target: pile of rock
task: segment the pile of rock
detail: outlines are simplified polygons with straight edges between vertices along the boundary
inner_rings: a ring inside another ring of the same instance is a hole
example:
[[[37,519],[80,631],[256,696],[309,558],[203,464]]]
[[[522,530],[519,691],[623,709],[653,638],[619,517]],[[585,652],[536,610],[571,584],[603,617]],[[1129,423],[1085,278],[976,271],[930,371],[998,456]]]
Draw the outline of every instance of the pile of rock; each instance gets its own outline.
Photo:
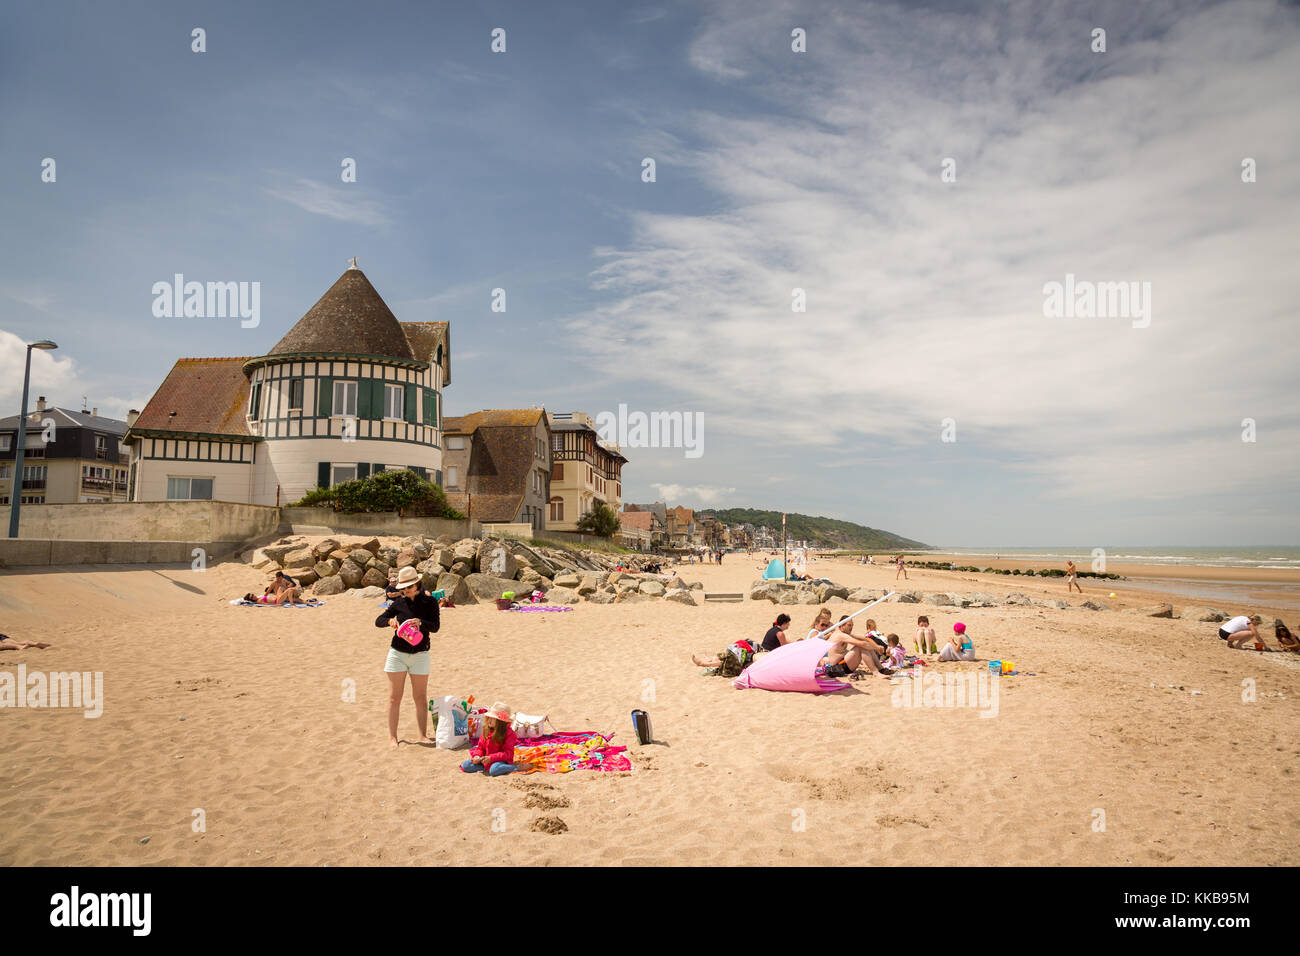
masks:
[[[457,605],[493,600],[510,591],[521,597],[537,589],[545,593],[548,603],[577,604],[581,599],[602,604],[661,599],[694,606],[699,603],[694,592],[702,590],[702,583],[687,583],[677,576],[665,583],[662,577],[635,570],[618,570],[618,566],[641,568],[651,559],[640,556],[615,556],[589,550],[571,551],[530,546],[512,539],[432,538],[410,536],[386,545],[377,538],[344,542],[331,537],[311,545],[302,537],[288,538],[245,554],[245,561],[270,576],[280,569],[317,595],[332,595],[350,591],[368,596],[382,592],[391,571],[414,566],[428,590],[441,590]]]
[[[786,582],[761,580],[752,583],[749,595],[750,600],[765,600],[784,605],[827,605],[839,603],[868,604],[888,594],[889,590],[865,588],[850,589],[824,579],[808,582]],[[1036,599],[1019,592],[1011,592],[1000,598],[990,593],[920,592],[907,590],[895,592],[889,599],[890,603],[925,604],[937,607],[968,608],[984,608],[1002,606],[1028,606],[1068,610],[1072,605],[1060,599]],[[1127,610],[1131,613],[1160,618],[1180,618],[1202,622],[1226,621],[1228,615],[1214,609],[1202,607],[1187,607],[1177,616],[1172,605],[1160,604],[1145,608]],[[1105,603],[1089,599],[1075,606],[1082,609],[1097,611],[1111,610]]]

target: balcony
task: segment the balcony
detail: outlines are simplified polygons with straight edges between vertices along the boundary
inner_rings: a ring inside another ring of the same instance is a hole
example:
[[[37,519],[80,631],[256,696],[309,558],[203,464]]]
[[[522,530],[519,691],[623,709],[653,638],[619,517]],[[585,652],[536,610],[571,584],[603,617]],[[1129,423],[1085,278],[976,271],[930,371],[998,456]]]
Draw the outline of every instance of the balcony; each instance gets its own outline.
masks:
[[[83,490],[92,491],[110,491],[113,486],[113,481],[109,478],[87,477],[83,476],[81,480],[81,486]]]
[[[46,488],[46,479],[24,479],[21,483],[22,490],[37,490],[44,491]]]

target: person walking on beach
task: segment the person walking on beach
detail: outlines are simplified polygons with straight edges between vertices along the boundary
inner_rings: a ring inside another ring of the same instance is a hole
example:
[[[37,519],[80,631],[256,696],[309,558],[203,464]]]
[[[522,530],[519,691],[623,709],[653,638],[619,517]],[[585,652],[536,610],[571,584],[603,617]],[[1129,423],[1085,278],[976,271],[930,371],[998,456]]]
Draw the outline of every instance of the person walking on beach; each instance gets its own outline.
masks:
[[[388,723],[390,748],[399,746],[397,732],[400,708],[407,674],[411,677],[411,690],[419,732],[418,743],[431,744],[435,742],[427,736],[427,681],[431,669],[430,652],[430,634],[438,631],[440,627],[438,603],[427,593],[420,590],[420,574],[413,566],[400,569],[396,583],[399,594],[376,620],[375,627],[392,627],[394,631],[384,669],[388,676],[390,685]],[[413,643],[397,631],[410,620],[417,620],[420,642]]]
[[[1068,560],[1066,569],[1067,587],[1067,595],[1071,592],[1071,588],[1076,589],[1082,595],[1082,589],[1077,583],[1077,570],[1073,560]]]
[[[905,566],[904,556],[900,554],[897,556],[896,561],[897,570],[895,580],[897,581],[900,574],[906,581],[908,577]]]

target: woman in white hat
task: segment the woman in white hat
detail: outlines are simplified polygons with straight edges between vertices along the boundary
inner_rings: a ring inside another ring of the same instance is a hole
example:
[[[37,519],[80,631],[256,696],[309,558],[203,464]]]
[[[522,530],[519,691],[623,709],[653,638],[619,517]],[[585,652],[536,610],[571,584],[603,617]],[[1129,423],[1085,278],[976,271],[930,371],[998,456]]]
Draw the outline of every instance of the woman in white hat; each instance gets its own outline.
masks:
[[[482,721],[482,735],[471,751],[471,758],[462,763],[461,768],[465,773],[485,772],[490,776],[498,776],[515,772],[518,768],[514,763],[514,751],[518,737],[512,728],[513,716],[507,705],[498,701],[489,708]]]
[[[394,631],[384,669],[390,681],[388,718],[389,742],[392,748],[399,744],[397,733],[399,713],[407,674],[411,677],[411,693],[416,712],[419,734],[418,743],[434,744],[427,734],[427,682],[431,667],[430,656],[430,634],[438,631],[440,626],[438,602],[420,588],[420,574],[414,567],[408,566],[399,571],[396,583],[398,595],[376,620],[376,627],[392,627]]]

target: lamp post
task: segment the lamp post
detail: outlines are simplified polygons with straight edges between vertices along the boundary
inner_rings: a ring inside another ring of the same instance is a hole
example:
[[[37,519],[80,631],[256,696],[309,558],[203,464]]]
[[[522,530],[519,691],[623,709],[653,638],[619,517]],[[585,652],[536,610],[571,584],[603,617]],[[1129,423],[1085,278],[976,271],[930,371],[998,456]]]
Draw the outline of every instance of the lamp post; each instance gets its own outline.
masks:
[[[54,342],[47,340],[40,340],[27,345],[25,370],[15,456],[14,474],[11,483],[11,503],[9,533],[8,537],[17,539],[19,531],[19,516],[21,500],[23,463],[24,459],[26,431],[26,417],[29,387],[31,357],[32,349],[52,350],[58,347]]]

